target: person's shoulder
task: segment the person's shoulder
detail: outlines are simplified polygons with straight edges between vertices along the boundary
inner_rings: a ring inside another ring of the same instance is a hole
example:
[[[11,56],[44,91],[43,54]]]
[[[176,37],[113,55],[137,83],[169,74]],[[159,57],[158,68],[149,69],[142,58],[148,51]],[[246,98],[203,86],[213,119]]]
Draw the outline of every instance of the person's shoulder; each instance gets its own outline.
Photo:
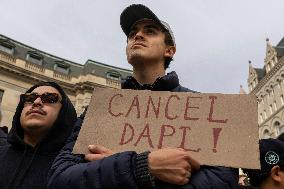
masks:
[[[196,93],[200,93],[196,91],[188,88],[181,85],[179,85],[173,89],[172,92],[187,92]]]
[[[7,142],[1,142],[0,140],[0,162],[4,161],[5,158],[6,160],[6,155],[9,150],[11,147],[11,145]]]
[[[4,126],[2,127],[0,127],[0,137],[6,137],[8,133],[8,127]]]
[[[238,182],[237,177],[238,179],[238,174],[236,170],[235,169],[217,166],[201,166],[201,169],[193,174],[191,180],[191,184],[195,186],[196,188],[200,188],[207,189],[209,185],[210,187],[211,188],[234,189],[238,189]]]

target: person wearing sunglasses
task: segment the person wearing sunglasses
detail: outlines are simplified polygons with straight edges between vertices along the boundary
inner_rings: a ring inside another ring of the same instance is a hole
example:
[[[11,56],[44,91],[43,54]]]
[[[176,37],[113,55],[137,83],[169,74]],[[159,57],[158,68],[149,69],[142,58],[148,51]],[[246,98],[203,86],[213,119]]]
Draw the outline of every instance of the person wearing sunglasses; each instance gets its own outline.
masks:
[[[260,140],[259,144],[260,154],[260,159],[261,169],[259,170],[248,169],[244,169],[244,171],[248,176],[250,180],[250,184],[255,187],[257,187],[260,189],[284,189],[284,138],[284,134],[282,134],[276,139],[264,139]]]
[[[151,152],[135,153],[137,152],[123,152],[114,154],[111,150],[101,146],[95,145],[89,145],[89,154],[85,154],[85,159],[81,156],[72,154],[72,150],[77,137],[75,132],[74,137],[70,139],[70,143],[63,149],[54,162],[50,171],[48,184],[50,189],[61,189],[68,188],[81,189],[85,188],[92,189],[106,189],[113,188],[120,189],[152,188],[175,189],[228,189],[237,188],[237,175],[231,169],[222,167],[203,166],[201,167],[197,161],[193,159],[189,153],[182,149],[173,148],[156,150]],[[147,90],[181,92],[195,92],[180,85],[177,74],[173,72],[166,74],[166,70],[171,62],[176,50],[176,46],[174,36],[172,31],[167,23],[162,21],[146,6],[139,4],[135,4],[127,7],[122,13],[120,17],[120,21],[121,27],[127,38],[126,53],[128,62],[133,66],[133,77],[128,77],[122,85],[122,89]],[[81,116],[76,128],[79,130],[85,116]]]
[[[17,188],[26,189],[45,189],[47,185],[47,175],[52,163],[56,156],[64,145],[67,139],[71,133],[74,125],[77,119],[77,115],[75,109],[67,95],[59,85],[53,82],[42,82],[33,86],[20,96],[20,100],[13,118],[12,127],[7,137],[7,145],[0,146],[0,188],[3,189]]]

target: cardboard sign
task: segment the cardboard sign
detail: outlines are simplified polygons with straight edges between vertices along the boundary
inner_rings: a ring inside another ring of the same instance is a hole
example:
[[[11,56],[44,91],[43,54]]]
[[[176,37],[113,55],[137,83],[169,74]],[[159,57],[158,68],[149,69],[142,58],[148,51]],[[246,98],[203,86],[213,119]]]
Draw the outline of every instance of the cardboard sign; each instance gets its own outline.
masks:
[[[257,101],[255,96],[249,95],[239,95],[209,94],[178,92],[162,92],[95,88],[86,116],[74,149],[74,153],[87,153],[87,146],[90,144],[100,144],[117,152],[121,151],[132,150],[139,152],[150,150],[154,150],[169,147],[178,148],[182,148],[189,152],[193,158],[197,160],[202,164],[249,168],[259,168],[258,126],[257,119]]]

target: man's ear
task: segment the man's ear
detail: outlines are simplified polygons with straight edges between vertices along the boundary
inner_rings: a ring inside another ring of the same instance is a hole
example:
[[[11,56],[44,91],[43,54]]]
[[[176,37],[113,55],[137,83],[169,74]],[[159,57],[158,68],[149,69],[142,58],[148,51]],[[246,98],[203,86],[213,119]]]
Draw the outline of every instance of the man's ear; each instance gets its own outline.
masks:
[[[271,179],[276,182],[280,183],[282,182],[283,184],[284,180],[284,171],[282,170],[281,169],[277,164],[276,166],[274,166],[271,170]]]
[[[176,47],[174,46],[167,46],[165,52],[165,57],[173,57],[176,51]]]

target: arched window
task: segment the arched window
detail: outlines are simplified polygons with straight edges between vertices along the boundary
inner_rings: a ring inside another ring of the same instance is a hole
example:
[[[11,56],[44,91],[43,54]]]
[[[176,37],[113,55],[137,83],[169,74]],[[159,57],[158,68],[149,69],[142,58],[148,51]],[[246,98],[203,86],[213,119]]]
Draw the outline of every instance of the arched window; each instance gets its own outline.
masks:
[[[260,123],[264,122],[263,121],[263,115],[264,114],[260,113]]]
[[[264,139],[271,138],[270,135],[270,131],[267,129],[266,128],[263,132],[262,137]]]
[[[4,93],[4,90],[0,89],[0,106],[1,104]]]
[[[276,133],[275,132],[276,136],[277,136],[284,132],[284,126],[280,124],[280,122],[279,121],[275,121],[273,125],[274,128]]]

